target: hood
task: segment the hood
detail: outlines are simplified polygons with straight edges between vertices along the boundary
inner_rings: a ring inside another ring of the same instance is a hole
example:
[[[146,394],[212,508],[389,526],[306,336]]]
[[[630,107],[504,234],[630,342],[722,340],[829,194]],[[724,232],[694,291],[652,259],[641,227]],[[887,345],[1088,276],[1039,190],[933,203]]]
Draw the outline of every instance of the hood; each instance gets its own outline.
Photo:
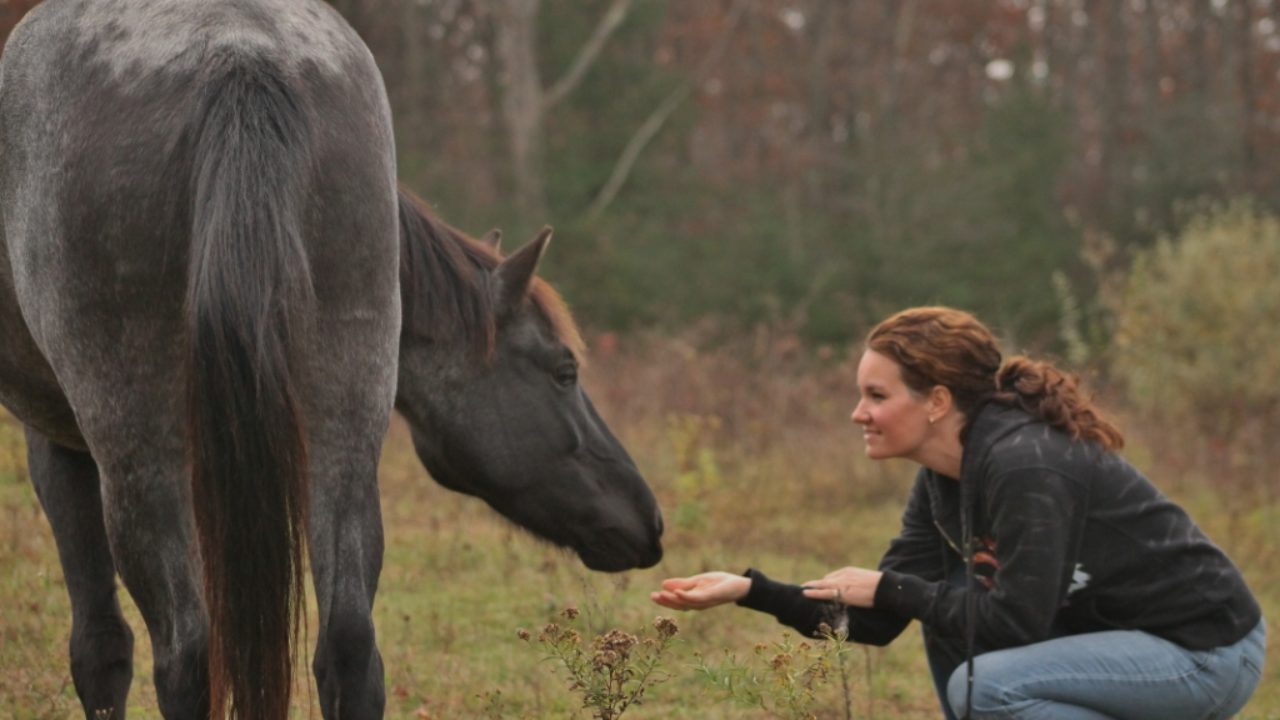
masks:
[[[979,407],[965,434],[962,438],[963,450],[960,482],[963,487],[976,489],[974,476],[977,468],[981,467],[990,454],[993,447],[1001,440],[1024,427],[1040,421],[1021,409],[992,402],[988,402]]]
[[[960,482],[945,478],[926,468],[920,469],[928,478],[927,487],[935,523],[950,547],[962,558],[965,554],[966,540],[972,533],[973,515],[977,498],[979,469],[983,467],[996,444],[1021,429],[1038,421],[1020,409],[989,402],[979,408],[965,435]]]

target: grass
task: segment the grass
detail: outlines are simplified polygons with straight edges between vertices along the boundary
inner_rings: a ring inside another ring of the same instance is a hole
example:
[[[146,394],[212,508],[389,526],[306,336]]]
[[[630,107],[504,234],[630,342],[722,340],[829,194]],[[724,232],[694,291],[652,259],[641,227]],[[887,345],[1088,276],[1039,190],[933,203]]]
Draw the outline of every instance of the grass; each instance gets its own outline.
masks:
[[[846,564],[873,565],[893,535],[913,472],[906,464],[870,464],[861,457],[861,440],[846,419],[851,405],[852,360],[841,356],[818,360],[767,334],[748,344],[711,352],[669,338],[601,345],[584,382],[651,482],[668,517],[667,557],[655,568],[616,575],[591,574],[574,558],[505,523],[480,502],[434,485],[413,455],[406,428],[397,420],[387,438],[380,470],[387,548],[375,613],[391,718],[589,718],[557,663],[516,633],[561,620],[566,606],[582,610],[576,625],[586,638],[617,627],[635,634],[669,612],[646,598],[662,578],[713,569],[738,570],[754,565],[779,578],[801,582]],[[23,469],[21,436],[11,419],[0,419],[0,651],[0,704],[17,719],[75,717],[79,712],[65,658],[71,618],[52,537]],[[769,714],[737,705],[699,676],[699,657],[714,662],[725,653],[749,662],[759,646],[800,639],[767,616],[733,607],[674,616],[681,629],[662,659],[663,682],[652,687],[626,718],[765,718]],[[1274,503],[1230,503],[1232,490],[1204,466],[1161,466],[1158,447],[1134,437],[1129,455],[1155,478],[1179,477],[1170,491],[1239,563],[1269,618],[1280,618],[1280,516]],[[848,654],[852,717],[936,718],[937,710],[916,625],[892,645]],[[150,674],[150,646],[139,615],[125,593],[126,612],[137,637],[130,717],[159,718]],[[1270,663],[1261,687],[1241,718],[1280,718],[1280,670],[1273,630]],[[834,679],[818,687],[817,718],[846,718],[842,684]],[[320,717],[310,677],[299,677],[295,716]]]

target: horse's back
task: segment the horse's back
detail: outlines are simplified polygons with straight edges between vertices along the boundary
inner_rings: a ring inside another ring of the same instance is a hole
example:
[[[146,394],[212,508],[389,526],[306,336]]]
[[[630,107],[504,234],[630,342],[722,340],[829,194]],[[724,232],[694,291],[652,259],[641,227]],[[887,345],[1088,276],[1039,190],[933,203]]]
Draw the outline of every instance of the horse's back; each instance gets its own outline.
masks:
[[[88,179],[115,188],[142,186],[153,192],[157,185],[182,179],[184,143],[201,119],[191,113],[220,72],[235,66],[254,66],[276,76],[295,94],[323,143],[356,131],[356,139],[370,144],[363,155],[384,160],[390,151],[390,118],[383,84],[371,55],[354,31],[325,3],[316,0],[47,0],[29,13],[10,38],[0,65],[0,139],[3,143],[6,185],[35,184],[39,180]]]
[[[0,66],[0,205],[4,213],[1,295],[13,298],[0,319],[9,347],[0,353],[0,399],[29,423],[53,393],[66,393],[79,419],[120,405],[101,391],[160,385],[165,407],[156,410],[176,421],[181,393],[181,353],[192,227],[193,150],[205,119],[197,116],[218,86],[217,73],[244,71],[270,76],[288,93],[306,128],[305,166],[290,169],[300,178],[302,239],[320,313],[377,315],[389,326],[398,324],[393,140],[385,92],[373,58],[353,30],[321,0],[49,0],[34,9],[12,35]],[[395,332],[383,326],[373,354],[394,365]],[[41,427],[57,438],[77,435],[64,411]],[[5,366],[29,370],[21,379]]]
[[[339,73],[369,62],[369,52],[352,29],[322,0],[46,0],[29,12],[10,35],[5,54],[20,56],[63,71],[88,63],[105,65],[121,78],[134,79],[149,72],[182,72],[194,68],[200,53],[191,53],[193,48],[222,46],[264,49],[274,54],[291,72],[304,63],[316,63]]]

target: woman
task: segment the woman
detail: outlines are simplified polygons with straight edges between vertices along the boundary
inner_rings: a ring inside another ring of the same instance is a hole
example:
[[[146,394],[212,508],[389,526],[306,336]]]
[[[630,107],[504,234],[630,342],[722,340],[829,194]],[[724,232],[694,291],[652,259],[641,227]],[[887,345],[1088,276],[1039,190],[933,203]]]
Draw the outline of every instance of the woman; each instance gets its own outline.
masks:
[[[1181,510],[1116,453],[1124,439],[1079,393],[1075,379],[1049,364],[1018,357],[1003,363],[992,332],[966,312],[928,306],[899,312],[871,330],[857,372],[861,398],[853,412],[871,459],[908,458],[921,465],[897,536],[875,570],[847,567],[799,587],[778,582],[753,569],[742,575],[718,572],[665,580],[653,601],[678,610],[703,609],[730,602],[773,614],[781,622],[811,636],[825,623],[855,641],[883,646],[898,636],[913,618],[923,625],[928,659],[946,718],[1221,718],[1241,709],[1260,680],[1266,631],[1258,604],[1230,559]]]

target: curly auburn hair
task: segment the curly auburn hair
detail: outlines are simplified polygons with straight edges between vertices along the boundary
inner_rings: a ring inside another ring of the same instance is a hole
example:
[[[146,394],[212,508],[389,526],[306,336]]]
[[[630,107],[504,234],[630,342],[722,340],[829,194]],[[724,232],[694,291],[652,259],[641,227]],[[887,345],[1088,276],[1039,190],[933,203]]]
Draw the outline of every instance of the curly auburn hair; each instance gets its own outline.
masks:
[[[976,410],[987,401],[1020,408],[1053,427],[1064,430],[1076,438],[1092,440],[1111,450],[1119,450],[1125,442],[1118,428],[1102,416],[1091,401],[1082,393],[1078,376],[1061,370],[1048,362],[1017,355],[1004,362],[993,333],[970,313],[947,307],[918,307],[901,311],[882,321],[867,336],[866,347],[893,360],[899,365],[905,384],[914,392],[922,394],[938,384],[949,389],[957,408],[966,418],[964,437]]]

